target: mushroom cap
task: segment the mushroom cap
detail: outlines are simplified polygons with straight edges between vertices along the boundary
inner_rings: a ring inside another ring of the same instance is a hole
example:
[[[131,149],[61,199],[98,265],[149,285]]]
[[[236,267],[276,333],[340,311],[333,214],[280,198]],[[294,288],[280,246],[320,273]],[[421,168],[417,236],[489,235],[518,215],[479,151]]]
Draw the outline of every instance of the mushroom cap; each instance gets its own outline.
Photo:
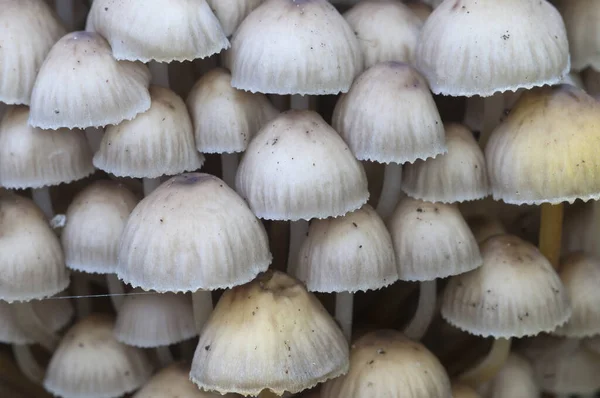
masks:
[[[494,398],[540,397],[540,392],[535,379],[533,368],[528,360],[515,352],[511,352],[501,369],[491,381],[483,385],[482,389],[485,393],[485,397]]]
[[[323,381],[340,376],[348,371],[349,361],[348,345],[340,329],[319,301],[301,283],[285,274],[277,271],[268,271],[250,283],[225,291],[204,327],[194,357],[190,379],[202,389],[216,391],[220,393],[232,392],[244,395],[257,395],[265,388],[280,396],[286,391],[294,393],[310,388]]]
[[[30,200],[5,190],[0,190],[0,257],[0,299],[8,302],[41,299],[54,295],[66,289],[69,284],[69,273],[65,265],[64,256],[59,240],[54,232],[50,228],[46,219],[40,209]]]
[[[123,185],[109,180],[103,180],[92,183],[88,186],[75,197],[67,209],[66,218],[66,224],[62,231],[61,239],[67,267],[81,272],[105,274],[114,273],[118,262],[117,255],[122,233],[128,218],[138,201],[135,195]]]
[[[44,326],[48,328],[51,332],[57,332],[67,325],[73,317],[74,311],[71,301],[64,299],[49,299],[47,300],[36,300],[31,303],[33,310]],[[26,332],[22,330],[17,321],[14,311],[9,303],[0,300],[0,342],[7,344],[15,344],[19,345],[32,344],[37,343],[28,336]]]
[[[300,247],[296,276],[300,280],[305,283],[309,291],[328,292],[352,292],[382,288],[397,281],[398,275],[391,237],[383,221],[371,206],[365,205],[360,209],[337,218],[316,219],[311,222],[307,236]]]
[[[266,0],[245,18],[232,38],[230,59],[232,74],[232,85],[236,88],[248,91],[283,95],[290,94],[313,95],[335,94],[348,91],[353,79],[363,70],[363,59],[357,38],[348,24],[335,8],[327,0]]]
[[[447,151],[444,130],[440,116],[426,81],[417,70],[407,64],[396,62],[386,62],[374,66],[362,73],[353,83],[348,93],[339,98],[334,111],[332,124],[348,144],[357,158],[361,160],[368,160],[384,163],[404,163],[436,156]]]
[[[567,323],[556,329],[554,334],[566,337],[575,338],[589,337],[595,335],[600,334],[600,291],[598,287],[600,284],[600,261],[593,257],[582,252],[572,253],[562,260],[559,270],[559,275],[570,299],[573,308],[573,312]]]
[[[227,394],[223,395],[211,392],[201,390],[189,380],[189,364],[178,362],[164,368],[154,375],[132,398],[214,398],[218,397],[225,398],[232,398],[237,396],[234,394]]]
[[[127,295],[118,313],[114,332],[118,341],[131,346],[149,348],[173,345],[197,336],[196,326],[194,322],[194,313],[190,297],[184,294],[166,293],[162,294],[154,293]],[[140,289],[135,289],[134,293],[141,293]]]
[[[432,12],[434,8],[429,4],[433,0],[429,0],[417,1],[412,0],[405,5],[416,15],[420,18],[422,22],[425,22]]]
[[[426,202],[406,197],[400,201],[388,224],[395,250],[399,279],[409,281],[427,281],[467,272],[481,266],[482,260],[476,240],[456,205]]]
[[[110,46],[99,34],[87,32],[72,32],[61,38],[52,48],[41,67],[34,86],[31,98],[31,113],[28,121],[32,126],[46,129],[100,127],[132,119],[139,113],[147,111],[150,106],[150,96],[148,90],[151,74],[144,64],[125,61],[118,61],[113,58]]]
[[[558,83],[570,68],[568,43],[564,23],[558,11],[548,1],[528,0],[487,1],[471,0],[444,0],[431,14],[424,25],[417,49],[416,66],[425,75],[434,93],[455,96],[490,96],[496,92],[513,91],[518,89]]]
[[[485,160],[483,152],[471,132],[461,124],[450,123],[445,126],[447,152],[439,155],[432,159],[416,161],[412,164],[408,164],[403,167],[402,184],[402,190],[411,197],[427,201],[448,203],[468,201],[480,199],[490,194],[490,189]]]
[[[67,32],[45,1],[41,0],[0,0],[0,49],[0,101],[9,104],[29,104],[32,90],[39,69],[54,43]]]
[[[184,102],[179,96],[169,89],[158,86],[150,86],[151,106],[147,112],[137,115],[134,119],[125,121],[117,125],[107,126],[99,149],[94,158],[94,165],[100,169],[120,177],[157,178],[163,175],[175,175],[183,172],[196,170],[202,167],[205,157],[196,150],[191,119]]]
[[[82,130],[70,130],[66,129],[52,130],[42,130],[28,125],[29,109],[25,106],[9,106],[0,123],[0,185],[13,189],[39,188],[66,183],[85,178],[95,171],[92,161],[92,154],[85,135]]]
[[[396,61],[408,63],[413,63],[418,40],[423,22],[408,6],[397,0],[368,0],[360,2],[343,14],[344,17],[356,35],[364,58],[365,68],[369,68],[379,63],[389,61]]]
[[[44,382],[45,389],[54,395],[66,398],[92,397],[97,398],[110,398],[119,396],[137,389],[151,376],[152,368],[143,350],[120,343],[113,336],[114,320],[108,315],[94,314],[80,321],[69,330],[54,353],[48,367]]]
[[[465,384],[453,383],[452,386],[452,397],[455,398],[481,398],[481,395],[479,393],[469,386]]]
[[[598,71],[600,68],[600,38],[598,34],[598,29],[597,22],[600,18],[600,3],[593,0],[570,0],[558,2],[558,8],[562,15],[566,28],[569,44],[569,48],[571,56],[572,70],[579,71],[591,66]]]
[[[236,30],[240,24],[250,12],[260,5],[265,0],[207,0],[207,2],[214,13],[219,20],[224,32],[227,37],[230,37]]]
[[[186,102],[194,126],[196,146],[198,151],[208,153],[227,153],[242,152],[246,150],[249,143],[262,126],[275,117],[278,113],[277,109],[272,105],[265,95],[235,89],[231,85],[231,75],[227,70],[220,68],[215,68],[202,76],[191,89]]]
[[[506,229],[500,219],[492,216],[483,215],[475,215],[467,219],[467,223],[473,234],[478,244],[482,243],[489,238],[493,236],[507,233]]]
[[[87,22],[86,30],[97,32],[107,39],[117,60],[170,62],[175,61],[189,61],[210,56],[230,47],[230,44],[218,20],[205,0],[96,0],[92,5]]]
[[[553,267],[535,246],[513,235],[497,235],[486,240],[480,246],[483,262],[482,266],[470,272],[451,278],[444,292],[441,312],[444,319],[454,326],[475,335],[498,338],[508,338],[535,335],[541,332],[550,332],[566,322],[571,315],[572,311],[566,291]]]
[[[350,356],[350,369],[347,374],[324,384],[321,393],[321,398],[395,397],[417,398],[421,397],[452,398],[450,380],[445,370],[437,358],[421,344],[410,340],[399,332],[391,330],[379,330],[363,336],[353,344]]]
[[[368,200],[367,178],[363,167],[353,155],[340,136],[314,111],[289,111],[283,113],[262,128],[253,139],[239,165],[236,177],[236,189],[249,204],[253,212],[260,218],[274,220],[291,220],[333,217],[340,216],[361,207]]]
[[[581,90],[572,86],[563,86],[538,88],[524,93],[504,121],[495,129],[490,137],[485,150],[486,162],[494,199],[513,204],[531,204],[572,202],[576,199],[588,200],[600,198],[600,158],[596,155],[600,149],[600,103]]]
[[[180,292],[228,288],[251,281],[257,274],[266,270],[272,259],[268,246],[268,239],[263,226],[240,197],[220,179],[211,175],[199,173],[189,173],[174,177],[164,183],[138,204],[131,214],[122,235],[117,272],[118,277],[135,287],[160,292]]]

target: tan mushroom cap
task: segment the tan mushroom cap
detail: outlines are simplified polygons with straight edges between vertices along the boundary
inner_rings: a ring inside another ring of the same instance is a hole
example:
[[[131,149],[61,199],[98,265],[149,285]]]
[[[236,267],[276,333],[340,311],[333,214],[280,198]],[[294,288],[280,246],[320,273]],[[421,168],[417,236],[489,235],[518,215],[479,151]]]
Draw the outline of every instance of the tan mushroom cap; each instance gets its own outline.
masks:
[[[227,288],[248,282],[268,268],[272,258],[268,248],[268,240],[264,227],[240,197],[220,179],[211,175],[199,173],[189,173],[174,177],[164,183],[139,203],[130,216],[122,236],[119,254],[118,277],[131,285],[147,290],[179,292]]]
[[[340,329],[322,305],[300,282],[278,271],[269,271],[248,284],[227,290],[221,298],[204,328],[193,361],[190,379],[202,389],[214,390],[220,393],[232,392],[244,395],[257,395],[265,388],[280,396],[286,391],[294,393],[310,388],[323,381],[340,376],[348,371],[348,345]]]
[[[434,93],[455,96],[490,96],[496,92],[514,91],[518,89],[558,83],[570,69],[568,42],[564,24],[558,11],[548,1],[528,0],[487,1],[471,0],[444,0],[431,14],[424,25],[417,50],[416,66],[426,76]]]
[[[490,194],[490,188],[484,155],[473,135],[465,126],[454,123],[444,124],[446,139],[447,152],[439,155],[432,159],[416,161],[412,164],[408,164],[403,167],[402,184],[402,190],[411,197],[432,202],[450,203],[468,201],[480,199]]]
[[[132,119],[139,113],[144,112],[150,108],[150,96],[147,89],[150,81],[150,72],[144,64],[125,61],[118,61],[113,58],[110,46],[99,34],[87,32],[72,32],[61,38],[52,48],[41,67],[34,86],[31,99],[31,113],[28,122],[33,126],[45,129],[100,127]]]
[[[153,376],[137,393],[133,395],[133,398],[214,398],[218,397],[225,398],[233,398],[239,396],[234,394],[227,394],[223,395],[211,392],[207,392],[200,389],[189,380],[189,364],[178,362],[163,369]]]
[[[196,150],[192,123],[184,101],[175,93],[169,89],[158,86],[150,86],[151,106],[147,112],[138,115],[132,120],[124,121],[120,124],[107,127],[99,149],[94,158],[94,165],[100,169],[115,175],[142,178],[157,178],[163,175],[174,175],[188,171],[193,171],[202,167],[205,157]]]
[[[194,127],[196,146],[200,152],[211,153],[229,153],[245,151],[249,143],[262,126],[275,117],[278,112],[265,95],[235,89],[231,85],[231,75],[226,69],[216,68],[203,75],[194,85],[187,98],[186,102]]]
[[[51,230],[45,217],[39,208],[30,200],[5,190],[0,190],[0,248],[0,299],[8,302],[41,299],[54,295],[64,290],[69,284],[69,273],[65,265],[64,257],[60,243],[55,233]]]
[[[452,325],[470,333],[484,337],[507,338],[535,335],[541,332],[550,332],[566,322],[572,313],[566,290],[548,260],[531,244],[511,235],[497,235],[486,240],[480,246],[483,262],[482,266],[470,272],[451,278],[444,293],[441,312],[443,317]]]
[[[485,150],[485,156],[494,199],[513,204],[531,204],[571,202],[577,199],[600,199],[600,162],[597,153],[600,148],[600,103],[588,95],[583,90],[567,85],[534,89],[523,94],[508,116],[492,133]]]
[[[413,64],[416,48],[423,22],[408,6],[397,0],[366,0],[358,3],[343,15],[346,20],[358,38],[358,42],[362,51],[366,69],[379,63],[389,61],[397,61]]]
[[[232,86],[246,91],[276,94],[290,94],[313,95],[335,94],[348,91],[353,79],[363,70],[363,59],[357,38],[350,27],[334,6],[325,0],[266,0],[246,17],[233,36],[230,58],[232,74]]]
[[[432,5],[428,4],[432,0],[424,1],[416,1],[412,0],[408,2],[407,1],[406,5],[411,11],[421,19],[424,23],[431,14],[433,10]]]
[[[38,71],[51,48],[66,32],[46,2],[42,0],[0,0],[0,49],[0,101],[9,104],[29,104],[31,93]]]
[[[388,223],[395,251],[400,280],[415,281],[427,281],[467,272],[481,266],[482,261],[478,246],[472,233],[461,214],[456,205],[426,202],[406,197],[401,200]]]
[[[467,385],[463,384],[453,383],[452,386],[452,397],[455,398],[481,398],[481,395],[471,387]]]
[[[573,312],[567,323],[555,330],[554,333],[558,335],[573,338],[582,338],[600,334],[600,282],[600,262],[597,258],[580,252],[568,254],[560,263],[559,274],[569,297],[573,308]]]
[[[39,188],[66,183],[85,178],[95,171],[92,161],[92,154],[83,131],[62,129],[56,130],[42,130],[28,125],[29,109],[25,106],[10,106],[0,122],[0,185],[9,188],[21,189],[28,188]]]
[[[88,18],[86,30],[97,32],[107,39],[117,60],[123,60],[147,62],[153,60],[160,62],[187,61],[207,57],[227,49],[230,45],[217,18],[205,0],[98,0],[93,3]]]
[[[600,18],[600,3],[593,0],[570,0],[557,3],[565,23],[569,44],[572,66],[572,70],[579,71],[587,67],[591,67],[597,70],[600,70],[600,39],[598,35],[597,25],[596,21]]]
[[[300,249],[296,271],[296,277],[305,283],[309,291],[328,292],[352,292],[382,288],[397,281],[398,275],[391,237],[382,220],[371,206],[365,205],[360,209],[337,218],[316,219],[311,222],[307,236]]]
[[[386,62],[370,68],[361,74],[353,83],[348,93],[340,97],[334,111],[332,124],[348,144],[357,158],[361,160],[368,160],[384,163],[404,163],[436,156],[447,151],[444,130],[438,110],[425,80],[416,69],[406,64],[397,62]]]
[[[232,35],[247,15],[265,0],[207,0],[207,2],[216,16],[219,20],[226,36],[228,37]]]
[[[194,321],[194,314],[190,297],[184,294],[166,293],[162,294],[154,293],[145,293],[140,289],[134,289],[133,294],[126,297],[118,312],[114,333],[118,341],[131,346],[148,348],[173,345],[198,335]]]
[[[467,222],[478,244],[480,244],[489,238],[493,236],[507,233],[506,229],[500,220],[500,219],[483,215],[475,215],[467,219]]]
[[[137,389],[151,376],[152,368],[143,350],[120,343],[113,336],[114,321],[110,316],[96,314],[79,321],[69,330],[54,353],[48,367],[43,386],[54,395],[64,398],[79,398],[84,397],[107,398],[117,397]]]
[[[501,369],[491,381],[482,386],[481,390],[485,397],[494,398],[540,397],[540,390],[535,379],[534,371],[532,366],[528,360],[520,355],[513,352],[511,352]]]
[[[352,345],[350,364],[350,371],[345,375],[336,379],[329,381],[322,387],[321,398],[397,397],[416,398],[422,397],[441,398],[452,398],[452,392],[449,377],[438,359],[421,344],[410,340],[399,332],[391,330],[379,330],[363,336]]]
[[[368,199],[367,181],[364,169],[335,130],[328,125],[318,113],[310,111],[289,111],[283,113],[262,128],[253,139],[240,163],[236,177],[236,189],[249,204],[251,209],[259,218],[275,220],[291,220],[332,217],[340,216],[361,207]]]

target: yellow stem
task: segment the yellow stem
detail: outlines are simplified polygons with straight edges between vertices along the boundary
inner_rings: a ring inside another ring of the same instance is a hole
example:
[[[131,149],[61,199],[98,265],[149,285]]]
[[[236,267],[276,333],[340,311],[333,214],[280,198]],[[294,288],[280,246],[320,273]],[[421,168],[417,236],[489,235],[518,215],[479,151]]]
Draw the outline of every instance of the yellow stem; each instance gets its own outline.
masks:
[[[558,268],[560,255],[563,215],[564,207],[562,203],[557,205],[546,204],[542,204],[541,209],[541,219],[539,235],[539,248],[542,253],[551,263],[556,268]]]
[[[464,383],[472,386],[476,386],[490,380],[497,374],[504,364],[510,352],[511,339],[495,339],[491,349],[486,358],[473,368],[468,370],[459,377],[459,380]]]

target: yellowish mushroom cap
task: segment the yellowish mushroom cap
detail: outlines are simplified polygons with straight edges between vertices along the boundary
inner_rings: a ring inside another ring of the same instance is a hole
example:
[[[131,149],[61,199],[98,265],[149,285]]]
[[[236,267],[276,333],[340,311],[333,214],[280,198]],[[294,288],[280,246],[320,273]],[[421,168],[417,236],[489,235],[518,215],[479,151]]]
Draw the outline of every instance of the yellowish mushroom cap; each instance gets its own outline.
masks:
[[[485,150],[486,161],[494,199],[513,204],[532,204],[570,202],[580,199],[587,200],[600,198],[600,157],[596,156],[600,148],[600,103],[581,90],[572,86],[564,86],[539,88],[524,93],[505,120],[492,133]]]
[[[31,98],[31,113],[28,122],[33,126],[45,129],[100,127],[132,119],[139,113],[144,112],[150,108],[150,96],[147,89],[150,81],[150,73],[145,64],[114,60],[109,44],[99,34],[87,32],[72,32],[60,39],[52,48],[41,67],[34,86]]]
[[[95,171],[92,161],[92,153],[83,131],[62,129],[56,130],[44,130],[28,125],[29,109],[25,106],[10,106],[0,122],[0,185],[9,188],[21,189],[28,188],[38,188],[66,183],[85,178]]]
[[[117,275],[127,283],[145,290],[180,292],[226,288],[246,283],[268,268],[272,258],[268,248],[268,240],[264,227],[240,197],[220,179],[211,175],[199,173],[189,173],[174,177],[164,183],[139,203],[130,215],[121,239]]]
[[[204,156],[197,151],[195,143],[192,123],[184,101],[175,93],[169,89],[158,86],[150,86],[151,105],[149,110],[136,116],[133,120],[128,120],[116,125],[112,125],[107,127],[99,149],[94,158],[94,165],[98,168],[117,176],[124,176],[142,178],[157,178],[163,175],[174,175],[188,171],[194,171],[201,168],[204,162]]]
[[[513,91],[518,89],[558,83],[570,68],[568,43],[564,23],[558,11],[547,1],[527,0],[483,1],[477,0],[444,0],[431,14],[424,25],[417,49],[416,66],[425,75],[434,93],[455,96],[490,96],[496,92]]]
[[[535,246],[515,236],[507,235],[498,235],[485,240],[480,247],[484,265],[474,270],[451,278],[444,293],[441,312],[443,317],[452,325],[470,333],[484,337],[507,338],[535,335],[541,332],[550,332],[566,322],[571,315],[572,311],[566,291],[553,267]]]
[[[9,104],[22,104],[29,105],[31,93],[38,71],[51,48],[66,32],[46,2],[42,0],[0,0],[0,62],[0,101]]]
[[[310,388],[323,381],[340,376],[349,370],[348,345],[340,329],[322,305],[300,282],[278,271],[269,271],[248,284],[236,287],[224,293],[203,330],[194,357],[190,378],[198,387],[223,393],[232,392],[244,395],[257,395],[265,388],[280,396],[286,391],[294,393]]]
[[[207,57],[227,49],[230,45],[217,18],[213,13],[206,0],[96,0],[93,4],[88,17],[86,30],[97,32],[107,39],[117,60],[123,60],[147,62],[153,60],[160,62],[187,61]]]
[[[399,332],[391,330],[379,330],[368,334],[357,340],[352,346],[349,373],[343,376],[325,383],[321,392],[321,398],[397,397],[416,398],[424,397],[439,398],[452,398],[452,393],[449,377],[438,359],[421,344],[410,340]]]

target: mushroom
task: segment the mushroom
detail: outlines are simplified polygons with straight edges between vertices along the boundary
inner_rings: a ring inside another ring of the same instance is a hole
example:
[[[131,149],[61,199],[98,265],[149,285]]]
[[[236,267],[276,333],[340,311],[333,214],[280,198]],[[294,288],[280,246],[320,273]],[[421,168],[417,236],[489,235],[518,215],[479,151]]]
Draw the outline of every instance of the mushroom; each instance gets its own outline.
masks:
[[[470,217],[466,220],[478,244],[482,243],[489,238],[493,236],[507,233],[506,229],[502,223],[499,219],[482,215],[477,215]]]
[[[474,389],[469,386],[465,384],[456,383],[452,383],[452,397],[455,398],[481,398],[481,396]]]
[[[540,397],[540,390],[537,384],[532,366],[528,360],[519,354],[511,352],[500,370],[493,379],[488,382],[483,384],[480,389],[485,396],[491,398]]]
[[[240,24],[250,12],[260,5],[265,0],[207,0],[207,2],[219,20],[226,36],[229,37],[234,33]]]
[[[600,4],[592,0],[573,0],[571,1],[562,1],[558,3],[558,8],[562,15],[566,28],[569,44],[572,67],[573,71],[580,71],[588,67],[590,67],[596,70],[600,70],[600,58],[598,54],[600,50],[600,43],[597,32],[597,22],[600,17]]]

